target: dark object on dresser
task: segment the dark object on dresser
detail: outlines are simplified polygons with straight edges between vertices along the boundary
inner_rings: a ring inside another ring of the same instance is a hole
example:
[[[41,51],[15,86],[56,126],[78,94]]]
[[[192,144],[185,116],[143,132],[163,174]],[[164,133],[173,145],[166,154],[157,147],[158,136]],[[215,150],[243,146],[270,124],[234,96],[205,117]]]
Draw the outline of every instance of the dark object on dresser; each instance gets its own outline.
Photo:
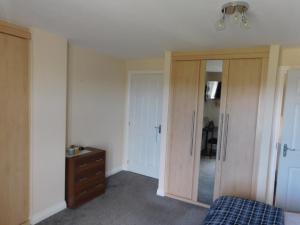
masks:
[[[105,151],[103,150],[88,147],[83,150],[87,150],[91,152],[82,154],[69,157],[66,158],[66,200],[68,208],[75,208],[88,201],[104,193],[106,188],[105,175]]]

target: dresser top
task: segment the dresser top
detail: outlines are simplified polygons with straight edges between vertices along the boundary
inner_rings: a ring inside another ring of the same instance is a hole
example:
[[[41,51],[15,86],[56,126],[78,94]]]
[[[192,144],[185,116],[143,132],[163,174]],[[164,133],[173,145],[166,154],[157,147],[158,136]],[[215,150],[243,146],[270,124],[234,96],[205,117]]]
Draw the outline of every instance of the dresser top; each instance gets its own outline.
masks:
[[[68,159],[73,158],[79,158],[87,156],[90,156],[94,154],[103,153],[105,154],[105,150],[95,148],[91,147],[84,147],[84,150],[82,150],[78,153],[73,155],[70,155],[66,154],[66,158]]]

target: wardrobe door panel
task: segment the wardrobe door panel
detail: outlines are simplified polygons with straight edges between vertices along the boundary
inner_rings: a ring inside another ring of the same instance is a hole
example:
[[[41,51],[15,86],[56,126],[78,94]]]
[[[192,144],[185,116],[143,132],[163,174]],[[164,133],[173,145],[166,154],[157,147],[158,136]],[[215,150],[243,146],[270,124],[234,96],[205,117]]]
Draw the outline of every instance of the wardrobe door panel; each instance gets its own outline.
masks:
[[[28,121],[29,117],[28,106],[28,88],[29,84],[28,79],[28,40],[0,33],[0,102],[1,106],[0,117],[0,175],[1,179],[0,192],[0,207],[1,211],[0,220],[0,225],[17,225],[25,223],[28,218],[28,208],[29,202],[28,200],[29,190],[29,128]]]
[[[195,126],[197,102],[198,84],[200,69],[200,61],[174,61],[172,65],[172,74],[171,81],[172,85],[171,120],[171,124],[169,128],[170,135],[169,156],[168,190],[168,194],[187,199],[191,199],[192,195],[194,168],[194,138],[196,126]]]
[[[262,64],[262,59],[238,59],[236,60],[230,60],[228,77],[225,122],[225,136],[223,144],[222,155],[221,182],[220,195],[231,195],[249,198],[253,197],[251,195],[254,155],[258,106],[259,100]]]

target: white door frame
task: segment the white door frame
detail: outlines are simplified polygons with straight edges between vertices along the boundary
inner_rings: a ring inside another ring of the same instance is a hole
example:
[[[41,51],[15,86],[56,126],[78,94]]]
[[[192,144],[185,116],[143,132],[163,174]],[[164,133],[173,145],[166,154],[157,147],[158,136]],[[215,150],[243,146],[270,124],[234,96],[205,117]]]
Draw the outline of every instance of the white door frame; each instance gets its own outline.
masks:
[[[278,153],[277,172],[275,202],[274,200],[276,206],[284,208],[286,211],[298,213],[300,209],[299,204],[299,195],[296,196],[296,193],[298,193],[298,189],[294,187],[300,186],[298,181],[297,183],[297,178],[292,176],[298,176],[299,180],[299,161],[300,157],[299,144],[297,136],[299,129],[295,123],[299,123],[299,116],[297,112],[299,104],[299,84],[300,78],[299,74],[300,70],[298,68],[293,70],[289,70],[285,80],[285,85],[282,111],[281,136],[280,143],[281,151],[277,151]],[[288,153],[284,154],[285,152],[283,145],[287,145],[291,148],[295,148],[293,153]]]
[[[125,111],[125,122],[124,141],[124,145],[123,164],[123,170],[128,170],[128,161],[129,153],[128,149],[129,139],[129,124],[130,100],[131,82],[131,78],[133,75],[140,74],[158,74],[163,76],[164,75],[163,71],[155,70],[135,70],[131,71],[128,71],[127,78],[126,100]],[[161,151],[161,144],[160,146],[160,153]],[[163,120],[162,123],[164,122]],[[160,167],[159,170],[160,172]]]
[[[271,146],[269,161],[268,177],[267,190],[266,202],[273,205],[275,198],[274,194],[275,186],[276,176],[278,153],[279,144],[281,141],[282,135],[282,115],[281,115],[284,97],[284,93],[287,74],[288,74],[289,70],[296,69],[300,69],[300,66],[280,66],[278,69],[278,74],[276,87],[275,100],[273,119],[272,129]]]

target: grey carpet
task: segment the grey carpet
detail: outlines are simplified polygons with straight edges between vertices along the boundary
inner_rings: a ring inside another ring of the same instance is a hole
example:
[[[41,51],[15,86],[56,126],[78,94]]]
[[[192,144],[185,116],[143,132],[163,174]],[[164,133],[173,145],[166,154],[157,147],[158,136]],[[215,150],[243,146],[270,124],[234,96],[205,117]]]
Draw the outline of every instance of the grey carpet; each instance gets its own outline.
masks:
[[[199,178],[198,193],[198,201],[206,204],[211,205],[213,201],[214,182],[215,178],[215,169],[216,159],[207,157],[201,157],[200,164]]]
[[[121,172],[108,179],[108,186],[105,194],[87,203],[75,210],[67,209],[39,223],[39,225],[200,225],[207,213],[207,209],[165,197],[156,196],[157,184],[157,180],[147,177],[128,172]]]

